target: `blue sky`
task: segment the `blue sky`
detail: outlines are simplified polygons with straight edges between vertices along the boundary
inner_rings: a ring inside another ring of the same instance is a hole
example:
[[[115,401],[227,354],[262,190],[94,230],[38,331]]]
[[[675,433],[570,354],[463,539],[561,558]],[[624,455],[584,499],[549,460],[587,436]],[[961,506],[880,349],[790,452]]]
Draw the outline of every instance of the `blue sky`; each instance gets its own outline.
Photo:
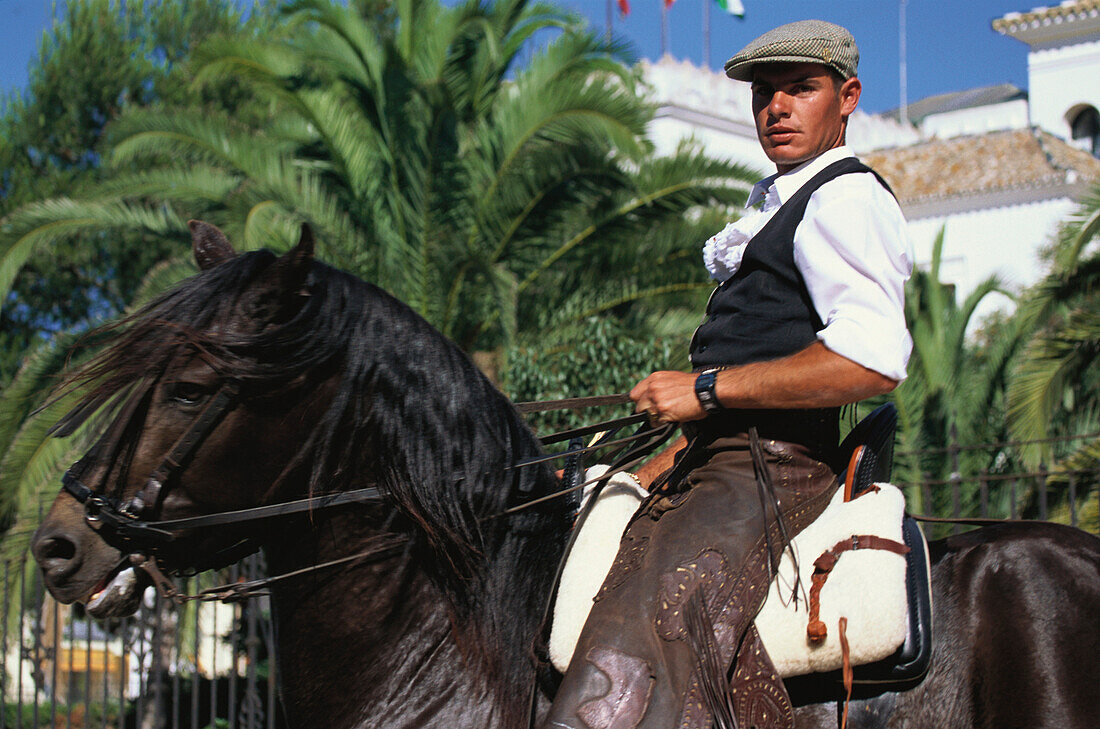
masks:
[[[864,84],[862,108],[873,113],[898,107],[900,99],[899,68],[899,0],[742,0],[747,13],[743,20],[723,13],[714,0],[676,0],[668,12],[669,54],[720,69],[725,59],[754,37],[779,24],[806,18],[818,18],[842,24],[853,32],[861,49],[860,76]],[[911,102],[931,95],[1008,82],[1025,88],[1027,45],[993,32],[991,21],[1012,11],[1026,11],[1038,3],[1027,0],[908,0],[906,8],[908,75],[907,99]],[[25,86],[28,63],[36,51],[41,34],[48,25],[54,0],[0,0],[0,88],[4,93]],[[615,33],[629,41],[639,57],[658,59],[661,49],[660,0],[630,0],[631,12],[626,18],[614,11],[613,26]],[[559,4],[587,17],[593,25],[603,30],[606,23],[606,0],[559,0]],[[703,2],[711,2],[711,58],[703,59]]]

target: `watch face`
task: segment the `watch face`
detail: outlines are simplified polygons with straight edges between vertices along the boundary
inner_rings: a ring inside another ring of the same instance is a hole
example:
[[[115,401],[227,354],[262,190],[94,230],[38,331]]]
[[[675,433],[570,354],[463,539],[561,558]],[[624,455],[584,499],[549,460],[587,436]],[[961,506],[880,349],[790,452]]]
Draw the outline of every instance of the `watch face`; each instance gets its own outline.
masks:
[[[695,391],[698,399],[706,412],[719,412],[722,408],[715,391],[716,377],[716,370],[706,370],[697,377],[695,383]]]

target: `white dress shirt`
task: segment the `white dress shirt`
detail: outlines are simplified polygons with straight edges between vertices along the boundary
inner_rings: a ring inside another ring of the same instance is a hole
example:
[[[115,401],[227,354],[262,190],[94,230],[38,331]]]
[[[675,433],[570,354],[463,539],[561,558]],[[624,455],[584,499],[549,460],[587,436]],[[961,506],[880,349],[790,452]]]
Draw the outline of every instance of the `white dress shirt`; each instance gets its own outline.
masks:
[[[904,318],[904,286],[912,271],[913,253],[906,222],[894,197],[869,173],[845,174],[824,184],[810,196],[804,216],[794,235],[794,259],[824,327],[816,336],[830,350],[897,381],[904,380],[912,343]],[[848,146],[834,148],[786,173],[773,175],[756,184],[748,200],[749,207],[763,200],[763,211],[749,214],[753,234],[810,179],[830,164],[854,155]]]

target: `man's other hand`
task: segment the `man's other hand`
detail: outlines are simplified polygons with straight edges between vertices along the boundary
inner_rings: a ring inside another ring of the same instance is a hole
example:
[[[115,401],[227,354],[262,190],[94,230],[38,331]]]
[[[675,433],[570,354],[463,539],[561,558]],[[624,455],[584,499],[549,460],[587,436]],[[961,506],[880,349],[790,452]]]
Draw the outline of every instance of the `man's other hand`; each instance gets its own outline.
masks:
[[[645,378],[631,390],[630,395],[636,406],[636,411],[648,413],[651,424],[666,423],[676,423],[702,419],[707,415],[693,390],[697,374],[674,371],[658,371]]]

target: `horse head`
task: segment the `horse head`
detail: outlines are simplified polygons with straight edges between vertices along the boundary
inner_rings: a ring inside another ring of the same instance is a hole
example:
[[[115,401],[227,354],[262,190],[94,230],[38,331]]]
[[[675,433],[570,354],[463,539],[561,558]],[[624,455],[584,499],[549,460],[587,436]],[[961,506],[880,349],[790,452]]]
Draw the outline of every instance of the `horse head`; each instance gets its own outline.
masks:
[[[541,502],[558,485],[547,463],[516,469],[512,464],[541,454],[538,442],[507,400],[460,349],[404,304],[372,285],[313,260],[313,237],[304,229],[301,241],[281,258],[262,250],[236,255],[220,230],[203,223],[192,223],[192,246],[200,272],[114,327],[109,346],[74,375],[69,385],[85,387],[86,396],[58,425],[58,435],[101,425],[98,442],[74,468],[31,544],[52,596],[63,602],[83,601],[93,617],[124,615],[136,607],[145,583],[130,563],[151,558],[166,572],[214,567],[260,545],[272,570],[285,572],[354,555],[378,535],[404,546],[384,564],[355,562],[299,587],[280,582],[281,622],[295,626],[281,631],[288,642],[303,634],[316,641],[318,614],[356,613],[355,621],[334,617],[326,628],[333,652],[355,645],[366,672],[378,672],[409,648],[391,628],[396,615],[409,630],[433,631],[431,640],[452,646],[426,657],[452,684],[454,662],[470,666],[469,700],[483,692],[478,676],[493,675],[506,716],[514,716],[533,673],[531,665],[541,614],[568,528],[569,512],[561,500]],[[374,502],[312,514],[251,525],[188,529],[162,544],[140,527],[370,487],[382,496]],[[317,648],[283,644],[279,658],[305,665]],[[402,680],[396,666],[375,684]],[[527,499],[539,503],[516,513],[505,513]],[[352,680],[346,670],[330,682]],[[324,676],[324,666],[301,670]]]
[[[318,422],[332,401],[334,363],[289,361],[284,372],[273,372],[273,359],[285,354],[292,360],[294,321],[309,304],[308,278],[313,266],[313,237],[306,227],[297,246],[278,259],[267,251],[238,256],[220,230],[206,223],[191,221],[192,248],[201,273],[116,326],[114,344],[78,372],[72,382],[88,386],[89,394],[56,428],[62,436],[95,415],[107,422],[97,443],[67,478],[78,485],[60,493],[31,542],[51,595],[63,602],[82,601],[96,618],[131,613],[137,606],[146,577],[130,569],[130,552],[153,547],[119,535],[97,512],[106,506],[120,519],[166,520],[246,508],[304,489],[310,470],[304,463],[300,424]],[[169,569],[213,567],[223,554],[241,555],[255,531],[205,529],[201,534],[179,535],[157,552]],[[194,426],[205,418],[208,432],[197,433]]]

